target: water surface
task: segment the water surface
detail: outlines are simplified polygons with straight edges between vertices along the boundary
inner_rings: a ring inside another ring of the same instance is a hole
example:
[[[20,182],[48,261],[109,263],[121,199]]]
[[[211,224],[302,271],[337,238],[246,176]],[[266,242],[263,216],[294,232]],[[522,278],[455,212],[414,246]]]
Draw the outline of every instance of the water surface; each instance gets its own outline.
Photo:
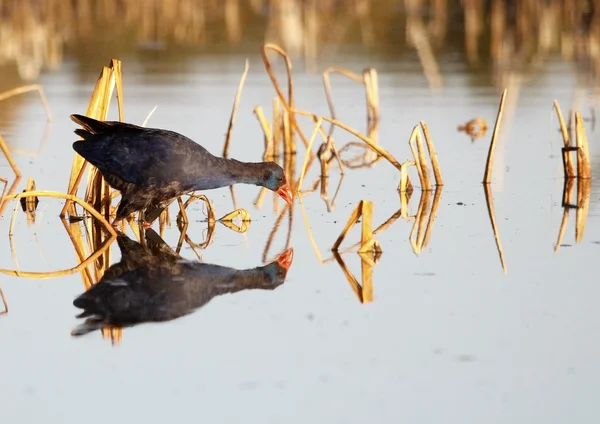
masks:
[[[596,300],[600,294],[594,275],[600,246],[597,133],[587,121],[594,174],[587,221],[582,242],[575,243],[575,210],[571,212],[561,248],[554,252],[563,212],[561,205],[563,183],[560,150],[562,142],[551,104],[557,98],[567,110],[575,99],[587,118],[590,88],[578,85],[575,71],[555,56],[546,61],[544,71],[510,86],[515,107],[507,107],[503,136],[497,150],[491,189],[507,273],[502,270],[481,183],[491,133],[473,142],[456,127],[477,116],[494,121],[501,92],[485,71],[469,71],[458,54],[443,56],[444,89],[432,93],[415,56],[401,62],[358,52],[353,55],[339,55],[319,62],[319,69],[336,64],[358,71],[369,66],[379,70],[381,117],[379,140],[399,161],[411,158],[407,142],[413,127],[422,119],[429,124],[445,180],[427,248],[416,256],[408,240],[413,223],[400,218],[376,238],[384,252],[373,270],[373,302],[361,303],[335,260],[320,263],[309,238],[299,202],[294,203],[290,245],[296,253],[285,283],[275,291],[246,291],[218,297],[193,314],[165,324],[148,324],[124,330],[118,347],[97,332],[77,339],[69,333],[79,322],[72,300],[84,290],[80,273],[46,280],[3,276],[0,282],[11,311],[0,319],[0,408],[7,423],[42,421],[102,423],[108,420],[151,422],[198,419],[216,422],[459,422],[596,422],[595,394],[598,390],[600,345],[593,335],[600,316]],[[217,154],[221,152],[235,90],[247,56],[251,63],[232,137],[231,156],[251,162],[262,158],[263,135],[251,109],[261,104],[270,117],[273,91],[256,48],[241,53],[192,55],[182,66],[165,62],[162,53],[123,55],[126,121],[141,123],[155,104],[159,106],[147,125],[183,132]],[[34,94],[0,103],[0,131],[13,150],[23,176],[19,192],[30,175],[39,189],[65,191],[73,158],[74,125],[67,115],[84,112],[101,65],[107,64],[111,54],[97,59],[92,67],[68,51],[58,69],[42,72],[36,82],[45,88],[55,121],[46,129],[43,110]],[[360,199],[374,203],[374,226],[378,226],[401,208],[397,170],[382,160],[375,167],[347,172],[331,213],[317,192],[303,196],[303,205],[323,260]],[[33,226],[19,209],[13,241],[21,271],[50,271],[75,267],[79,260],[58,215],[63,201],[41,198]],[[277,219],[270,194],[259,210],[253,204],[259,190],[248,185],[236,187],[238,205],[248,210],[253,218],[249,232],[240,235],[217,223],[211,246],[201,252],[204,261],[240,269],[262,266],[265,246]],[[364,132],[366,123],[363,87],[337,78],[334,90],[339,119]],[[295,67],[296,105],[319,114],[328,114],[320,75]],[[207,225],[200,205],[190,206],[190,237],[199,242]],[[219,216],[235,209],[228,189],[207,192]],[[288,221],[285,217],[266,255],[268,261],[284,250]],[[3,238],[1,268],[16,269],[8,238]],[[354,251],[341,256],[360,283],[360,257]],[[415,216],[422,191],[413,172],[414,189],[407,215]],[[172,248],[178,244],[179,233],[174,222],[163,237]],[[2,235],[9,233],[12,203],[0,221]],[[320,174],[315,164],[306,176],[304,187],[310,186]],[[336,129],[339,147],[354,138]],[[330,198],[338,182],[339,172],[331,170]],[[360,238],[356,228],[344,244],[348,246]],[[198,259],[185,244],[181,256]],[[111,260],[118,261],[120,251],[114,246]],[[12,175],[9,166],[1,165],[2,175]],[[118,118],[114,102],[109,117]],[[307,134],[311,123],[302,121]],[[305,149],[299,148],[299,165]]]

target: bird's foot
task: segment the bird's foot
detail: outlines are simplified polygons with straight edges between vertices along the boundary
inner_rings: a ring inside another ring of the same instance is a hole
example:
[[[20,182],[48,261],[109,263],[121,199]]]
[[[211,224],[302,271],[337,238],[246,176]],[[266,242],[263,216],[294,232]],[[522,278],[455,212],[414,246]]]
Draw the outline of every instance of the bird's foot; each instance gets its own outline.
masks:
[[[144,220],[143,223],[143,228],[146,230],[150,228],[151,226],[151,224]]]

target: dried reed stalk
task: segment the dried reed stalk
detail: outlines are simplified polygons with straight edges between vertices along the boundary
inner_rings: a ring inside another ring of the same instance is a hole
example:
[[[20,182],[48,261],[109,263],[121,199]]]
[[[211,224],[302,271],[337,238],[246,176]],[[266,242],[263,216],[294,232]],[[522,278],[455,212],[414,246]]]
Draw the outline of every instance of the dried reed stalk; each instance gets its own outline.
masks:
[[[0,136],[0,148],[5,156],[8,162],[16,177],[19,178],[21,177],[21,173],[18,167],[11,154],[10,149],[9,149],[1,135]]]
[[[380,119],[379,106],[379,100],[378,77],[377,72],[375,68],[368,68],[363,71],[363,78],[366,89],[367,103],[367,125],[370,138],[375,142],[377,142],[377,137],[370,135],[376,127]]]
[[[183,242],[185,241],[196,255],[197,255],[198,259],[202,260],[201,256],[196,249],[203,249],[207,248],[212,241],[215,229],[216,221],[208,221],[207,233],[206,234],[203,242],[198,244],[193,242],[187,234],[187,232],[189,225],[187,222],[177,221],[178,230],[180,231],[180,236],[177,244],[176,253],[179,255],[183,246]]]
[[[37,197],[20,198],[22,209],[26,213],[28,225],[35,224],[36,210],[39,200]],[[28,177],[27,185],[24,192],[36,191],[36,187],[35,182],[32,177]]]
[[[412,161],[406,161],[401,165],[400,172],[401,176],[399,185],[398,189],[402,192],[406,192],[407,190],[411,189],[410,183],[410,179],[408,173],[408,167],[411,166],[416,166],[416,162]]]
[[[159,105],[155,105],[154,107],[149,113],[144,120],[141,125],[141,127],[146,127],[147,124],[150,118],[152,117],[158,106]]]
[[[367,133],[369,138],[373,143],[378,144],[378,132],[380,112],[379,111],[379,101],[378,78],[377,72],[374,67],[363,70],[363,77],[366,90],[367,112]],[[365,161],[373,163],[380,158],[373,150],[367,150],[365,153]]]
[[[588,145],[587,135],[585,129],[582,116],[580,112],[576,112],[575,115],[576,135],[577,155],[577,177],[581,179],[590,179],[592,175]]]
[[[437,216],[437,210],[438,210],[442,192],[442,190],[439,185],[434,192],[434,197],[425,233],[425,235],[420,247],[421,249],[426,248],[429,242],[433,225]]]
[[[307,214],[302,200],[302,194],[298,194],[298,199],[303,217],[309,240],[320,264],[321,263],[325,263],[321,254],[319,250],[313,234],[311,229]]]
[[[249,212],[244,209],[236,209],[217,220],[227,227],[239,233],[244,233],[248,230],[250,226],[251,218]],[[233,221],[236,217],[240,217],[242,225],[240,226],[236,225]]]
[[[575,180],[572,178],[566,178],[564,181],[562,203],[563,209],[563,215],[556,243],[554,247],[554,252],[558,252],[562,241],[568,220],[569,215],[569,211],[572,207],[572,194]]]
[[[104,340],[110,340],[112,346],[116,346],[120,344],[122,340],[122,327],[109,325],[105,325],[101,330],[102,336]]]
[[[496,222],[493,201],[492,197],[491,188],[489,184],[484,184],[484,190],[486,202],[491,223],[498,252],[503,270],[505,275],[507,274],[507,271],[504,258],[502,246],[499,235]]]
[[[395,167],[399,170],[401,169],[400,163],[386,150],[382,147],[374,143],[366,136],[341,122],[331,118],[322,116],[320,119],[331,123],[336,126],[340,127],[361,140],[391,163]],[[313,113],[295,109],[297,110],[292,111],[296,114],[299,114],[307,116],[312,116],[315,122],[320,118]]]
[[[180,208],[177,218],[177,222],[189,223],[186,211],[187,207],[195,200],[199,200],[203,201],[207,209],[207,220],[210,222],[216,222],[214,210],[209,199],[204,195],[198,195],[191,193],[184,204],[179,197],[178,201]]]
[[[421,249],[420,250],[419,236],[422,232],[421,227],[422,216],[424,215],[424,201],[427,196],[427,203],[429,202],[428,198],[431,192],[427,191],[422,191],[417,211],[414,217],[411,217],[414,219],[410,234],[409,235],[409,242],[416,256],[420,255]]]
[[[383,158],[371,150],[368,145],[362,143],[350,141],[343,146],[339,151],[338,155],[341,159],[341,155],[344,151],[348,150],[353,147],[357,147],[363,150],[363,153],[351,159],[341,160],[343,165],[351,169],[355,169],[374,166],[373,165]],[[374,153],[375,158],[371,160],[370,153]]]
[[[507,89],[505,88],[501,97],[496,120],[491,141],[488,153],[484,175],[483,182],[485,184],[489,184],[491,179],[493,159],[495,148],[501,122],[504,107],[505,99],[507,93]]]
[[[308,162],[309,156],[309,152],[311,152],[313,143],[321,127],[322,120],[323,119],[319,118],[316,123],[307,148],[304,159],[303,164],[302,170],[295,189],[296,193],[298,193],[301,187],[305,174]]]
[[[8,203],[7,198],[16,192],[16,189],[21,178],[19,174],[15,179],[8,190],[6,190],[6,185],[7,181],[6,179],[2,179],[5,183],[5,187],[3,191],[3,195],[1,200],[0,198],[0,216],[2,216],[5,209]]]
[[[426,226],[427,219],[430,206],[431,195],[431,191],[426,191],[421,193],[420,203],[422,203],[421,212],[420,216],[414,221],[418,220],[417,243],[419,250],[419,254],[423,248]]]
[[[294,142],[293,136],[294,132],[290,122],[290,113],[282,113],[282,121],[283,141],[284,139],[283,146],[284,156],[292,155],[296,153],[296,146]]]
[[[267,263],[268,252],[285,214],[288,213],[288,230],[286,238],[286,243],[284,249],[285,250],[290,247],[291,237],[291,231],[293,223],[293,208],[291,208],[289,204],[286,203],[285,207],[280,213],[267,239],[267,242],[263,251],[262,258],[263,263]]]
[[[102,246],[94,252],[86,259],[82,261],[76,266],[72,268],[63,270],[48,272],[31,272],[15,270],[0,269],[0,273],[23,278],[38,279],[49,279],[73,274],[83,270],[97,258],[101,256],[104,252],[116,239],[116,235],[113,235],[105,241]]]
[[[320,179],[321,193],[321,198],[325,203],[327,207],[328,212],[332,212],[334,208],[335,201],[339,193],[344,176],[345,175],[341,174],[336,190],[332,199],[330,200],[327,193],[328,189],[328,181],[329,181],[328,177],[322,177],[317,181],[318,183]]]
[[[273,151],[273,134],[270,123],[266,118],[261,106],[257,106],[253,111],[256,116],[258,120],[264,135],[264,148],[265,150],[263,156],[263,161],[272,161],[274,156]]]
[[[0,297],[2,301],[4,309],[1,313],[0,311],[0,316],[8,314],[9,308],[8,310],[8,305],[4,294],[1,288],[0,289]]]
[[[340,154],[336,147],[332,136],[327,134],[323,129],[322,126],[319,126],[319,132],[325,144],[321,146],[318,152],[318,156],[320,161],[325,160],[325,156],[328,152],[331,156],[330,158],[325,161],[328,165],[334,157],[335,158],[340,168],[340,173],[344,176],[344,165],[341,159]],[[318,116],[310,112],[294,109],[291,113],[297,114],[303,116],[311,117],[315,125],[319,118]],[[310,150],[310,164],[315,156],[313,150]]]
[[[78,204],[104,225],[108,232],[115,236],[118,235],[117,234],[113,227],[107,222],[103,216],[87,203],[73,195],[66,194],[52,191],[32,191],[30,192],[20,193],[3,197],[3,200],[8,200],[24,198],[37,196],[38,197],[46,197],[67,199]],[[14,215],[11,224],[11,229],[9,233],[11,237],[15,221]]]
[[[119,112],[119,120],[123,122],[123,98],[122,81],[121,62],[116,59],[112,59],[109,67],[104,67],[94,89],[86,112],[86,116],[101,120],[106,120],[109,106],[113,90],[116,87]],[[96,174],[96,168],[92,166],[88,178],[88,190],[85,198],[94,201],[98,199],[103,200],[105,204],[109,203],[110,191],[105,190],[106,186],[102,178],[98,179],[94,178]],[[77,191],[85,170],[87,163],[81,156],[76,153],[74,159],[67,193],[74,196]],[[68,199],[61,211],[60,216],[64,217],[68,209],[70,214],[75,214],[75,209],[70,209],[72,204]]]
[[[80,224],[68,223],[64,218],[60,218],[63,225],[73,245],[79,262],[84,262],[87,256],[86,251],[86,244]],[[88,267],[84,267],[81,272],[82,281],[86,290],[90,288],[95,282],[95,281]]]
[[[230,142],[232,130],[235,120],[239,103],[241,96],[244,84],[249,70],[249,62],[246,58],[244,71],[242,75],[237,89],[231,114],[226,137],[223,150],[223,157],[227,158]]]
[[[4,178],[0,177],[0,182],[4,183],[4,187],[1,196],[0,194],[0,198],[3,198],[5,195],[8,184],[8,180]]]
[[[379,98],[377,84],[377,75],[375,70],[365,70],[363,77],[347,69],[335,67],[329,67],[323,71],[322,76],[327,101],[332,119],[337,119],[333,100],[330,76],[331,73],[337,73],[365,86],[367,102],[367,132],[373,143],[377,143],[375,129],[379,116]],[[328,150],[330,150],[337,160],[342,173],[344,172],[341,158],[333,140],[332,134],[335,126],[331,124],[330,129],[325,138]]]
[[[564,144],[563,155],[565,178],[572,178],[576,177],[574,166],[570,152],[571,145],[569,136],[558,101],[554,99],[554,108],[556,111],[559,122]]]
[[[9,310],[8,308],[8,304],[6,300],[5,296],[1,288],[0,289],[0,297],[2,301],[4,309],[1,313],[0,311],[0,316],[5,315],[7,315]]]
[[[285,51],[275,44],[269,43],[263,44],[262,53],[262,58],[268,75],[281,101],[287,112],[290,125],[290,131],[289,140],[293,144],[295,131],[297,132],[305,146],[308,147],[308,141],[298,124],[292,111],[295,108],[294,103],[293,89],[292,66],[291,61]],[[288,100],[286,101],[285,97],[279,85],[271,64],[268,58],[267,51],[270,50],[274,51],[284,59],[286,67],[286,72],[288,80]],[[315,153],[311,151],[311,158]]]
[[[372,274],[374,263],[367,255],[359,254],[361,258],[361,270],[362,284],[359,284],[356,278],[348,269],[340,254],[336,251],[333,251],[333,256],[338,263],[352,289],[361,303],[369,303],[373,301],[373,289]]]
[[[215,230],[215,223],[218,221],[228,228],[239,233],[244,233],[250,228],[250,214],[243,209],[235,210],[218,220],[215,217],[214,210],[208,198],[204,195],[191,194],[184,204],[179,197],[178,202],[180,207],[180,211],[177,217],[177,225],[180,232],[180,236],[176,252],[180,253],[184,239],[201,261],[202,257],[195,249],[203,249],[207,248],[211,241]],[[204,242],[200,243],[194,243],[187,234],[189,223],[186,211],[187,208],[195,199],[202,200],[207,208],[207,219],[208,227]],[[242,225],[239,226],[231,221],[237,216],[241,216]]]
[[[575,237],[577,243],[582,241],[589,210],[590,197],[591,191],[591,178],[578,178],[577,185],[577,200]]]
[[[273,132],[273,155],[276,159],[280,154],[280,145],[285,145],[285,139],[283,123],[283,114],[281,100],[276,96],[273,100],[273,122],[272,126]]]
[[[370,201],[361,200],[351,215],[345,227],[331,249],[333,251],[338,251],[340,245],[343,241],[349,231],[362,216],[361,225],[361,245],[358,252],[363,252],[382,251],[373,236],[372,227],[372,213],[373,203]]]
[[[286,52],[280,47],[272,43],[265,43],[262,48],[262,58],[268,75],[280,99],[285,106],[286,104],[286,111],[294,107],[294,94],[293,87],[292,64],[290,59]],[[272,66],[268,57],[267,50],[271,50],[279,54],[284,59],[288,83],[288,100],[286,100],[275,76]]]
[[[301,192],[298,197],[305,225],[310,242],[319,262],[323,264],[330,262],[334,259],[333,257],[326,259],[323,258],[319,250],[313,234],[311,228],[306,211],[303,204],[302,197],[303,197]],[[404,210],[400,209],[396,212],[382,224],[372,231],[372,237],[383,232],[397,220],[403,213]],[[361,247],[362,243],[360,241],[338,252],[340,254],[347,253]],[[313,192],[317,189],[316,184],[313,188],[306,191]],[[336,195],[339,190],[341,184],[338,184]],[[405,208],[408,208],[405,203]],[[319,182],[317,179],[317,185]]]
[[[42,85],[34,84],[15,88],[2,93],[0,93],[0,101],[2,101],[12,97],[34,91],[37,91],[45,111],[47,122],[51,122],[53,118],[52,119],[52,114],[46,97]]]
[[[84,200],[94,206],[96,210],[103,212],[106,219],[110,218],[110,208],[112,197],[110,187],[96,167],[90,166],[87,181],[87,187]],[[108,116],[108,112],[113,92],[116,85],[116,74],[115,69],[104,68],[107,69],[108,76],[104,88],[104,93],[102,97],[102,102],[99,106],[100,111],[99,116],[99,120],[106,120]],[[92,235],[94,239],[102,236],[93,232]],[[119,114],[122,118],[121,110]]]
[[[400,191],[401,216],[405,221],[409,222],[408,209],[408,207],[412,193],[412,191],[408,190],[404,191]]]
[[[360,84],[364,84],[364,78],[357,74],[349,70],[343,68],[335,67],[327,67],[322,73],[322,77],[324,88],[326,94],[326,98],[331,115],[332,118],[336,119],[337,117],[335,111],[331,86],[330,73],[336,73],[342,75],[355,82]],[[333,129],[333,126],[330,128]]]
[[[410,148],[414,158],[418,172],[422,188],[422,190],[431,191],[432,189],[427,162],[425,156],[424,147],[423,147],[421,135],[419,131],[419,127],[417,124],[414,128],[409,141]],[[414,145],[416,140],[416,150]]]
[[[443,180],[437,157],[437,154],[433,145],[433,142],[430,135],[428,127],[424,121],[419,121],[423,132],[431,162],[436,182],[436,186],[443,186]]]

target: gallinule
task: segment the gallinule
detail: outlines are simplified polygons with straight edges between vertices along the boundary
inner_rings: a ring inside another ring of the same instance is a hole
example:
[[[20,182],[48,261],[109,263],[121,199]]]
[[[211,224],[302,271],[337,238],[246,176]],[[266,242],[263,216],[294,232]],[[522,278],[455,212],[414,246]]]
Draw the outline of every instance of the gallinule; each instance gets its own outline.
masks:
[[[155,231],[149,228],[146,232],[146,247],[124,235],[118,235],[117,242],[122,254],[121,261],[108,268],[100,281],[73,301],[73,305],[84,310],[77,318],[89,318],[71,333],[76,337],[107,326],[131,326],[142,323],[168,321],[186,315],[203,306],[216,296],[251,289],[273,290],[283,283],[293,258],[293,249],[289,249],[282,253],[277,260],[263,266],[245,270],[241,270],[205,263],[185,260],[171,250]]]
[[[126,123],[110,121],[99,121],[85,116],[74,114],[70,118],[84,128],[74,131],[84,139],[73,143],[73,149],[99,170],[109,185],[121,192],[121,201],[116,214],[116,222],[137,211],[144,210],[144,219],[146,226],[157,218],[170,203],[179,196],[197,190],[208,190],[242,183],[262,186],[277,192],[285,201],[291,204],[293,200],[293,193],[290,186],[287,182],[282,168],[274,162],[242,162],[237,160],[214,156],[206,149],[185,136],[169,130],[142,127]]]

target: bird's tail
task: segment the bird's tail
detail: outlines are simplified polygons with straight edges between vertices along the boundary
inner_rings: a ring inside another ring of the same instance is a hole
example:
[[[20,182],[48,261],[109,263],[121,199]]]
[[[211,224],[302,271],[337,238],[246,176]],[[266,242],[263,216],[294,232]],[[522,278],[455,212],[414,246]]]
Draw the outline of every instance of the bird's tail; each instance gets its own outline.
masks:
[[[105,122],[94,119],[89,117],[77,114],[72,114],[71,119],[76,123],[82,126],[85,129],[78,129],[74,131],[84,139],[91,134],[96,134],[100,133],[105,132],[111,128],[110,123]]]
[[[143,127],[118,121],[102,121],[82,115],[77,114],[73,114],[69,117],[76,123],[82,126],[82,129],[76,129],[75,133],[86,140],[92,135],[97,134],[105,134],[117,131],[138,131],[143,129]]]

